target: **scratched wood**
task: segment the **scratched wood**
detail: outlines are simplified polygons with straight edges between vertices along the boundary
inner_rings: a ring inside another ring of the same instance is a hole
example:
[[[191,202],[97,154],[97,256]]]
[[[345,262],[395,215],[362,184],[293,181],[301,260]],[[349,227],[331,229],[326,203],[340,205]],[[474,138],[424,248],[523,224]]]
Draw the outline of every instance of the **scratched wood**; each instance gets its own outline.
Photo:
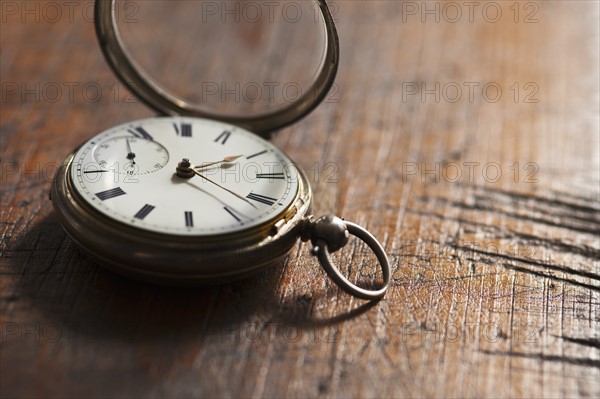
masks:
[[[0,393],[4,397],[600,397],[599,95],[598,2],[578,1],[452,3],[383,1],[340,1],[333,4],[341,41],[341,64],[335,90],[312,115],[277,134],[272,140],[307,171],[314,187],[316,214],[333,212],[368,227],[383,243],[390,257],[394,278],[386,298],[371,304],[346,295],[327,279],[304,243],[296,246],[284,263],[250,279],[224,286],[187,289],[153,286],[119,277],[95,265],[62,232],[47,196],[55,166],[73,148],[94,132],[153,113],[129,96],[105,64],[95,40],[88,1],[66,6],[58,2],[61,18],[43,2],[2,2],[0,40],[2,192],[0,291],[1,326]],[[367,285],[378,281],[374,260],[362,244],[352,241],[337,259],[351,278]],[[221,46],[219,54],[235,60],[236,46]],[[249,46],[262,35],[244,30]]]

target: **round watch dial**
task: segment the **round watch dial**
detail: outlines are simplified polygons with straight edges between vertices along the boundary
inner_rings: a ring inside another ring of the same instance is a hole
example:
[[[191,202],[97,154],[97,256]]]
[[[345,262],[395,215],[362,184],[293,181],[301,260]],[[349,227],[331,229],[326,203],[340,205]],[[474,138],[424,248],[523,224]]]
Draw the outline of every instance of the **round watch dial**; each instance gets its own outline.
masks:
[[[105,216],[132,227],[165,234],[206,236],[236,232],[263,224],[282,214],[295,200],[298,190],[298,171],[290,160],[276,147],[252,133],[234,126],[210,120],[182,117],[163,117],[141,120],[114,127],[93,137],[79,148],[72,161],[71,178],[74,188],[82,199]],[[188,159],[196,172],[185,176],[175,171],[183,159]]]

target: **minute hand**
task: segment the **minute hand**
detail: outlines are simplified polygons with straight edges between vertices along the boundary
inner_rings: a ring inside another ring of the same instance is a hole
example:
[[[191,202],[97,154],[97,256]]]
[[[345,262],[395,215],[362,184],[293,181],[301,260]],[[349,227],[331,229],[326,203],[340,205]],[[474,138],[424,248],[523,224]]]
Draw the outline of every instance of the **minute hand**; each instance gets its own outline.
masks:
[[[244,201],[256,209],[257,209],[257,207],[245,198],[238,194],[211,180],[196,170],[195,169],[192,165],[191,169],[195,174],[211,183],[224,190]]]

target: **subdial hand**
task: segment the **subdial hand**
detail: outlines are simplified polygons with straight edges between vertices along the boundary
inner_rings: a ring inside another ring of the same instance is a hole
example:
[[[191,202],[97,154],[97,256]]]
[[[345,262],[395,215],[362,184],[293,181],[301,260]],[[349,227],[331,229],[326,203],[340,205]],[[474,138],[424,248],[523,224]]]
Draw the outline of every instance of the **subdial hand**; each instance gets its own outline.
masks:
[[[130,143],[129,138],[126,138],[127,152],[128,150],[127,159],[129,159],[133,165],[135,163],[134,159],[136,155],[133,152],[131,148],[131,144]]]
[[[228,163],[233,162],[239,158],[243,156],[241,155],[236,155],[234,156],[230,156],[226,157],[222,160],[214,162],[204,163],[198,166],[195,166],[194,169],[197,170],[206,168],[223,163]]]

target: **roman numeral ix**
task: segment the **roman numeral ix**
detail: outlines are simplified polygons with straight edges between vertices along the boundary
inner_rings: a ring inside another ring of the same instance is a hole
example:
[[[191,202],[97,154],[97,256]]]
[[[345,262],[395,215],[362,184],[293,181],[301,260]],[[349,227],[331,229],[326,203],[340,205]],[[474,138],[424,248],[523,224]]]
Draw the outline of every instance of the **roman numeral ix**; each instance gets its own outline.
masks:
[[[103,201],[126,194],[120,187],[117,187],[112,189],[100,192],[95,194],[101,201]]]

